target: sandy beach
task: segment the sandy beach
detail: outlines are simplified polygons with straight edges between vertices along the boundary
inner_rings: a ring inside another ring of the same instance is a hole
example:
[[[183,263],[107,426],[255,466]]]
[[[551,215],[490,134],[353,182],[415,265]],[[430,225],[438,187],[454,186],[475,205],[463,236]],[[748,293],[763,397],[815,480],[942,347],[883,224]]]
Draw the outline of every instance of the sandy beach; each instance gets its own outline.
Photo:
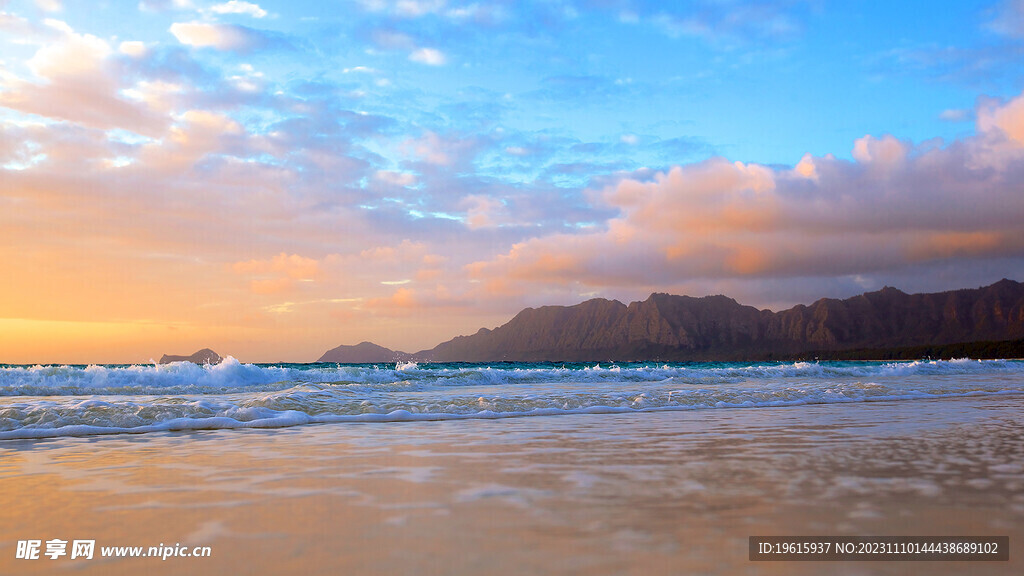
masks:
[[[9,574],[75,573],[80,574],[372,574],[735,574],[963,574],[1016,574],[1024,551],[1024,397],[1010,396],[772,408],[609,415],[575,415],[475,421],[331,424],[272,430],[233,430],[8,441],[0,443],[0,479],[6,503],[0,511],[0,573]],[[747,537],[756,535],[1009,535],[1010,562],[749,562]],[[17,541],[95,539],[95,558],[15,559]],[[210,546],[209,558],[100,558],[101,546]]]

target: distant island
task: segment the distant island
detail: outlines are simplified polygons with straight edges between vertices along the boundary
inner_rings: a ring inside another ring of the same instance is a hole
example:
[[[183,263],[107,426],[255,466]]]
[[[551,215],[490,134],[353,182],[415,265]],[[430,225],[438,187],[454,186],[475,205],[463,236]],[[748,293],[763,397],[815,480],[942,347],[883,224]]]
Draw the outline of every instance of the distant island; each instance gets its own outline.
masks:
[[[219,364],[223,359],[219,354],[208,348],[204,348],[188,356],[176,355],[163,355],[159,361],[159,364],[166,364],[174,362],[180,362],[185,361],[197,364]]]
[[[332,349],[323,354],[317,362],[358,363],[404,362],[412,360],[414,355],[396,351],[365,341],[355,345],[342,345]]]
[[[805,359],[901,359],[953,357],[995,358],[1024,357],[1024,284],[1006,279],[986,287],[927,294],[908,294],[890,287],[842,300],[827,298],[779,312],[757,309],[721,295],[698,298],[655,293],[645,300],[627,305],[615,300],[594,299],[572,306],[548,306],[522,309],[511,321],[493,330],[482,328],[476,334],[456,337],[431,349],[409,354],[366,342],[353,346],[339,346],[323,354],[318,362],[367,363],[407,361],[460,362],[531,361],[751,361]]]

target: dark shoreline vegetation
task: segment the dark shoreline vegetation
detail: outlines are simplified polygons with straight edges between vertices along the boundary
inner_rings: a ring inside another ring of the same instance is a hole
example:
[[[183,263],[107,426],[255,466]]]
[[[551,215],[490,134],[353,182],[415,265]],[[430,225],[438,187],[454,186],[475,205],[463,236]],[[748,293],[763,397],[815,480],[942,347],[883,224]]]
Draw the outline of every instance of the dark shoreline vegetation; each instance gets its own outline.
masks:
[[[774,357],[770,354],[759,360],[763,361],[781,360],[792,361],[811,360],[834,361],[914,360],[947,360],[965,358],[980,360],[1005,359],[1024,359],[1024,338],[1015,340],[970,342],[941,345],[928,345],[881,349],[858,349],[835,351],[818,351],[805,354]]]

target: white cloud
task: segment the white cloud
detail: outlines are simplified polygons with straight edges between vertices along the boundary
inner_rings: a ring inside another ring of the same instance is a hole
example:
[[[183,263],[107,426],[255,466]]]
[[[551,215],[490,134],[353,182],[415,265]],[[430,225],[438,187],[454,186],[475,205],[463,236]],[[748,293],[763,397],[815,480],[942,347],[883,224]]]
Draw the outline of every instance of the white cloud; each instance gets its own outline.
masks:
[[[247,15],[257,19],[266,17],[269,14],[263,9],[259,5],[243,1],[235,0],[230,0],[228,2],[211,6],[208,10],[213,13],[222,15],[227,14],[234,14]]]
[[[145,43],[140,41],[124,41],[119,44],[118,51],[121,53],[134,58],[139,58],[144,56],[148,53],[148,49]]]
[[[444,8],[447,3],[445,0],[397,0],[394,7],[397,14],[407,17],[419,17],[431,13],[435,13]]]
[[[267,38],[260,32],[243,26],[197,22],[173,23],[169,30],[181,44],[197,47],[209,47],[224,51],[247,51],[258,47],[267,42]]]
[[[60,12],[63,8],[62,2],[59,0],[35,0],[36,5],[42,10],[48,12]]]
[[[26,61],[27,67],[40,82],[30,81],[9,73],[4,80],[5,90],[0,91],[0,105],[15,110],[101,129],[120,128],[147,135],[156,134],[166,126],[166,119],[141,103],[122,98],[120,92],[121,87],[116,68],[112,61],[113,49],[106,41],[91,35],[77,33],[66,23],[58,20],[46,19],[43,24],[59,33]]]
[[[443,52],[433,48],[421,48],[412,52],[408,58],[412,61],[434,66],[440,66],[446,64],[446,57]]]
[[[377,12],[385,12],[399,17],[408,18],[416,18],[440,12],[447,4],[447,0],[360,0],[360,2],[366,10]]]
[[[60,41],[44,46],[28,61],[28,65],[35,75],[46,78],[93,75],[99,73],[105,60],[112,52],[111,47],[103,40],[88,34],[82,35],[76,34],[66,23],[47,19],[46,24],[65,33],[65,37]]]
[[[60,20],[49,18],[45,18],[43,22],[45,26],[66,34],[73,34],[74,32],[71,26],[65,22]]]
[[[161,12],[169,10],[190,10],[195,8],[191,0],[140,0],[138,6],[141,11],[150,12]]]
[[[947,109],[940,112],[939,119],[950,122],[963,122],[971,119],[971,111],[960,109]]]

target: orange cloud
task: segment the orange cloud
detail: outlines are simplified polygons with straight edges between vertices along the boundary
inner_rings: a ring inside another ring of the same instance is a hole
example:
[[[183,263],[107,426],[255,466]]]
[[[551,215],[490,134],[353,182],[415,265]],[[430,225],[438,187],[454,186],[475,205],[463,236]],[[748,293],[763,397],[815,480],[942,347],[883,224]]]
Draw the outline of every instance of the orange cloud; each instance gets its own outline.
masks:
[[[809,154],[805,154],[797,164],[794,169],[794,172],[804,178],[812,180],[818,180],[818,175],[813,156]]]
[[[274,295],[286,293],[293,289],[295,282],[292,278],[283,277],[277,278],[257,279],[250,281],[250,289],[254,294],[269,295]]]
[[[1024,255],[1024,206],[1014,174],[1024,168],[1024,155],[993,146],[992,131],[1014,138],[1024,126],[1024,95],[1011,101],[979,111],[979,135],[947,148],[930,144],[918,147],[890,136],[858,138],[853,147],[853,161],[806,155],[791,169],[729,162],[719,158],[672,168],[649,179],[624,179],[594,196],[619,212],[601,228],[578,233],[541,236],[517,243],[505,254],[466,266],[466,272],[483,286],[506,293],[526,294],[546,286],[581,286],[596,290],[646,286],[664,286],[697,279],[720,281],[744,278],[794,278],[851,276],[895,271],[932,263]]]
[[[906,159],[909,147],[889,134],[879,139],[869,135],[867,135],[855,141],[852,154],[853,158],[860,163],[881,170],[892,170],[902,165]]]
[[[386,317],[406,317],[414,314],[421,317],[429,322],[437,320],[429,320],[434,314],[458,312],[465,315],[466,306],[472,302],[466,295],[454,293],[448,286],[441,284],[420,286],[403,286],[399,288],[389,296],[373,298],[366,301],[365,308],[377,316]]]
[[[907,251],[908,256],[915,260],[929,260],[981,255],[997,253],[1003,251],[1010,253],[1021,248],[1023,234],[1009,235],[999,232],[975,231],[973,232],[937,232],[920,236],[908,244]]]
[[[409,263],[421,260],[427,257],[428,248],[424,243],[418,242],[414,242],[408,239],[404,239],[398,245],[378,246],[360,251],[360,258],[367,261],[379,264],[384,263],[396,263],[400,262]]]
[[[733,253],[726,260],[726,266],[737,274],[742,276],[757,275],[769,271],[771,262],[769,257],[764,251],[752,246],[740,246],[733,250]]]
[[[293,290],[300,281],[311,282],[319,276],[319,261],[292,254],[282,253],[269,260],[253,260],[242,262],[236,262],[231,269],[237,274],[251,276],[255,276],[250,282],[250,289],[252,293],[260,295],[277,295],[287,293]]]
[[[420,305],[414,291],[408,288],[400,288],[388,297],[371,299],[367,303],[367,308],[382,310],[389,310],[394,309],[405,310],[415,308]]]
[[[1000,104],[994,101],[987,101],[978,109],[977,120],[978,129],[983,133],[997,131],[1001,133],[1018,146],[1024,146],[1024,93],[1005,104]]]
[[[254,294],[281,294],[292,290],[298,281],[312,282],[320,276],[320,262],[314,259],[308,258],[295,254],[287,254],[283,252],[268,260],[253,260],[233,263],[232,270],[237,274],[257,277],[251,280],[250,287]]]

